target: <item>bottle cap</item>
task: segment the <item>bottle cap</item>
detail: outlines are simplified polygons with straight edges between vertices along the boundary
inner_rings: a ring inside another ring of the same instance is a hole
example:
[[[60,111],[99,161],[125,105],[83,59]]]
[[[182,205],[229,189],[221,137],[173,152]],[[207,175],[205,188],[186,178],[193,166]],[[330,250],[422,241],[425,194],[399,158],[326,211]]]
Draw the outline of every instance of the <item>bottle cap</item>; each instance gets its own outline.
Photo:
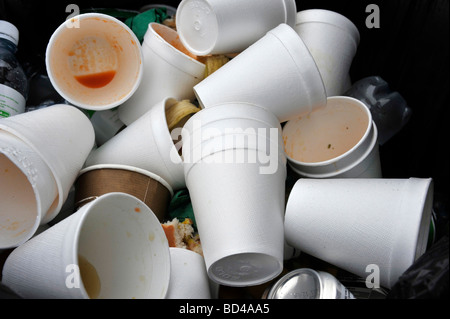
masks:
[[[19,31],[16,26],[15,26],[9,22],[2,20],[0,20],[0,38],[4,38],[10,41],[16,45],[17,46],[18,45],[19,37]]]

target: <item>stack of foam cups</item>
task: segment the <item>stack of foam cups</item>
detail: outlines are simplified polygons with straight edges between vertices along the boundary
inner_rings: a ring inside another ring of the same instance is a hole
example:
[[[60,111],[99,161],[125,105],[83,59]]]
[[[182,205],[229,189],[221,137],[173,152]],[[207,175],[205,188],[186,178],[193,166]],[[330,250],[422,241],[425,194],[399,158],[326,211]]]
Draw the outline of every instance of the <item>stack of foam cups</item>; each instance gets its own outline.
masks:
[[[245,286],[261,284],[279,275],[283,267],[284,235],[283,222],[285,195],[286,159],[282,148],[281,129],[278,119],[274,115],[263,108],[243,103],[228,103],[204,109],[192,116],[185,125],[182,131],[184,169],[186,185],[189,190],[203,250],[208,276],[215,282],[229,286]]]
[[[2,180],[0,184],[2,197],[0,207],[0,248],[10,248],[18,246],[33,236],[39,226],[47,223],[54,219],[60,211],[69,194],[71,188],[77,176],[94,144],[94,130],[88,118],[77,108],[67,105],[54,105],[49,107],[3,119],[0,124],[0,176]]]

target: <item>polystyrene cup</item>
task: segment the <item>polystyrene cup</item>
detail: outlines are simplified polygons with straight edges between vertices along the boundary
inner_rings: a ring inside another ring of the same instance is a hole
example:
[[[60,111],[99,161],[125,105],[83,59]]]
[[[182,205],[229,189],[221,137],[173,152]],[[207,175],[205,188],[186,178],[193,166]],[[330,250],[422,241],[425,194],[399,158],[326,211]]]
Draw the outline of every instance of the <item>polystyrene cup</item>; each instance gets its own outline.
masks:
[[[304,178],[297,181],[287,201],[285,220],[285,235],[288,243],[306,253],[364,278],[369,278],[371,283],[390,288],[405,271],[426,251],[433,199],[433,183],[431,179],[410,178],[406,179],[381,179],[377,178],[361,179],[312,179]]]
[[[280,124],[275,116],[263,108],[242,104],[225,104],[201,110],[188,120],[182,132],[184,169],[186,178],[186,185],[189,191],[201,241],[208,275],[215,282],[229,286],[244,286],[261,284],[274,278],[282,271],[284,251],[283,219],[285,194],[286,162],[281,145]],[[231,223],[229,228],[222,226]]]
[[[56,205],[58,196],[57,186],[51,171],[42,158],[33,149],[20,139],[4,131],[0,131],[0,241],[0,249],[17,247],[32,237],[40,226],[43,218],[51,208],[52,205]]]
[[[177,11],[176,22],[181,41],[190,52],[202,56],[213,54],[239,53],[258,40],[268,31],[280,24],[284,23],[294,27],[296,19],[296,4],[294,0],[249,0],[245,1],[237,0],[222,1],[218,0],[183,0],[178,6]]]
[[[210,285],[203,256],[193,251],[184,248],[170,247],[171,276],[169,288],[165,299],[211,299]]]
[[[343,95],[349,84],[349,73],[351,65],[359,44],[360,36],[358,29],[348,18],[336,12],[320,9],[310,9],[301,11],[297,13],[295,29],[308,48],[316,63],[320,71],[326,90],[328,96],[336,96]]]
[[[140,86],[130,99],[123,103],[119,108],[119,117],[124,124],[129,125],[149,110],[157,103],[166,97],[170,96],[179,100],[193,100],[195,96],[192,88],[203,79],[205,71],[205,64],[194,55],[188,52],[181,43],[177,32],[171,28],[158,23],[150,23],[142,44],[144,74]]]
[[[151,210],[141,201],[130,195],[122,193],[108,193],[89,203],[70,216],[13,250],[4,264],[2,282],[23,298],[84,298],[99,299],[164,298],[168,289],[170,277],[170,259],[168,242],[160,223]]]
[[[46,223],[50,221],[58,214],[67,198],[71,188],[88,155],[94,146],[95,140],[95,135],[93,127],[86,115],[80,110],[75,107],[68,105],[63,104],[59,105],[55,105],[3,119],[0,123],[0,135],[2,131],[10,133],[24,142],[42,159],[51,171],[56,182],[58,193],[57,203],[53,205],[42,218],[41,222]]]
[[[109,15],[98,13],[84,13],[68,19],[57,28],[52,35],[47,46],[46,55],[46,65],[50,81],[58,93],[73,105],[90,110],[101,110],[110,109],[121,104],[133,95],[141,81],[143,69],[141,46],[137,38],[130,28],[119,20]]]
[[[302,177],[317,178],[378,178],[382,177],[377,135],[378,136],[377,128],[372,119],[370,111],[366,105],[359,100],[349,97],[329,97],[325,108],[318,109],[307,115],[288,121],[283,129],[284,146],[289,164],[293,171]]]
[[[248,103],[262,107],[270,111],[278,117],[279,121],[283,122],[309,112],[326,105],[326,95],[319,71],[307,48],[296,32],[286,24],[280,24],[260,39],[194,87],[194,91],[201,107],[206,108],[225,103]]]
[[[171,155],[171,151],[175,146],[167,124],[165,112],[169,107],[178,102],[175,98],[166,98],[157,104],[149,111],[121,131],[102,145],[90,153],[86,161],[85,166],[89,166],[103,164],[115,164],[131,166],[142,169],[157,175],[169,183],[174,191],[185,187],[185,182],[183,168],[183,164],[180,156],[175,153],[175,158]]]

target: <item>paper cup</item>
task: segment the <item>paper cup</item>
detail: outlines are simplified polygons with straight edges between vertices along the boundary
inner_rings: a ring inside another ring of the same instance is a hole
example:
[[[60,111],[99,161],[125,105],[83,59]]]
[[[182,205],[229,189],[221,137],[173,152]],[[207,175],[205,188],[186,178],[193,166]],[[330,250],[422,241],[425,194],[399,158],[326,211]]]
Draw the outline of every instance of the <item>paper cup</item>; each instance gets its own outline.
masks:
[[[293,171],[302,177],[315,178],[378,178],[382,177],[377,137],[378,133],[376,126],[373,122],[370,111],[365,104],[358,100],[350,97],[329,97],[325,108],[318,109],[307,115],[299,117],[287,122],[283,129],[284,146],[289,164]]]
[[[371,179],[299,179],[294,187],[287,202],[285,218],[285,235],[288,243],[306,253],[364,278],[371,276],[384,287],[391,288],[398,278],[425,252],[428,236],[433,198],[433,183],[431,179],[412,178],[408,179]]]
[[[147,31],[144,37],[142,48],[144,63],[144,73],[141,85],[132,97],[119,107],[119,117],[127,126],[136,120],[164,98],[168,96],[181,100],[193,100],[195,96],[192,88],[203,79],[205,71],[205,64],[199,61],[197,57],[191,54],[185,49],[181,43],[177,32],[171,28],[161,24],[155,23],[150,23]]]
[[[122,299],[129,298],[164,298],[168,289],[170,277],[170,259],[168,243],[160,223],[150,209],[141,201],[131,195],[120,193],[111,193],[102,196],[83,207],[78,211],[12,251],[5,263],[3,270],[3,283],[23,298],[55,298],[59,299],[74,298]]]
[[[163,222],[167,211],[170,200],[173,195],[173,191],[169,184],[157,175],[147,171],[133,167],[122,165],[96,165],[82,169],[75,183],[76,192],[75,195],[75,209],[77,210],[86,204],[102,195],[113,192],[119,192],[129,194],[143,201],[154,213],[160,222]]]
[[[86,161],[86,167],[89,166],[103,164],[115,164],[131,166],[142,169],[157,175],[166,181],[172,188],[175,191],[185,187],[185,182],[182,159],[177,153],[173,156],[172,152],[175,147],[174,142],[168,128],[165,114],[165,110],[179,101],[172,98],[166,98],[156,105],[149,111],[98,148],[92,151],[89,155]]]
[[[328,96],[336,96],[343,95],[348,87],[348,81],[349,71],[360,40],[360,35],[358,29],[349,19],[342,15],[332,11],[320,9],[312,9],[301,11],[297,13],[295,29],[308,48],[316,63],[320,71],[326,90]]]
[[[263,37],[198,84],[193,88],[200,105],[205,108],[224,103],[231,103],[240,102],[252,104],[265,108],[275,114],[281,123],[326,105],[326,95],[319,71],[312,57],[300,38],[292,28],[284,23],[270,31]]]
[[[46,52],[46,67],[50,81],[59,94],[72,104],[85,109],[94,110],[103,110],[110,109],[121,104],[131,97],[138,87],[141,81],[143,69],[142,53],[140,43],[130,28],[119,20],[109,15],[97,13],[86,13],[68,19],[57,28],[49,40]]]
[[[1,130],[0,135],[0,192],[1,196],[0,205],[0,250],[3,249],[16,247],[28,240],[35,234],[43,219],[52,206],[57,204],[58,193],[56,183],[49,168],[39,155],[30,147],[24,142],[13,135]]]
[[[280,126],[276,117],[264,109],[256,106],[237,104],[225,104],[201,110],[187,121],[182,134],[184,167],[187,187],[189,191],[200,237],[208,274],[211,280],[227,286],[245,286],[261,284],[274,278],[282,271],[283,263],[284,238],[283,231],[284,195],[286,172],[286,164],[281,144]],[[270,149],[270,165],[273,169],[269,171],[264,170],[267,166],[261,156],[266,156]]]
[[[171,274],[169,288],[165,299],[211,299],[211,296],[209,280],[206,270],[204,259],[200,254],[187,249],[173,247],[169,247],[170,252]]]
[[[296,19],[296,4],[294,0],[249,0],[245,1],[235,0],[222,1],[218,0],[184,0],[177,6],[176,25],[182,42],[187,49],[194,54],[202,56],[217,54],[239,53],[258,40],[268,31],[283,23],[294,27]]]
[[[0,123],[0,132],[5,131],[17,137],[27,144],[33,151],[37,153],[50,169],[56,182],[58,193],[58,201],[42,218],[41,223],[46,223],[50,221],[58,214],[67,198],[71,188],[88,155],[94,146],[95,140],[95,134],[91,123],[84,113],[75,107],[69,105],[59,104],[3,119]]]

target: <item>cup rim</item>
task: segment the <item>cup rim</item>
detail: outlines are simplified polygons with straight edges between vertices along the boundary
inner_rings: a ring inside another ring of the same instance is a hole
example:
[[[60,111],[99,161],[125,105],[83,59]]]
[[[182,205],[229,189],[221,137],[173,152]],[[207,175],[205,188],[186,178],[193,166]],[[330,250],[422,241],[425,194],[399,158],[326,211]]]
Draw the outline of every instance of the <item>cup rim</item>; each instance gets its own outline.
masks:
[[[85,167],[81,169],[77,177],[77,178],[84,174],[95,170],[104,169],[111,169],[124,170],[139,173],[146,176],[151,178],[156,181],[160,183],[167,188],[173,198],[174,193],[173,189],[168,182],[158,175],[149,171],[136,167],[128,165],[118,164],[96,164]]]
[[[112,192],[100,196],[95,200],[91,202],[80,208],[80,210],[83,210],[82,213],[77,222],[77,226],[74,230],[74,234],[73,249],[72,253],[70,257],[76,264],[79,264],[79,259],[78,259],[80,236],[87,218],[92,211],[92,206],[104,201],[111,197],[115,197],[119,196],[130,199],[133,199],[139,202],[151,212],[153,211],[143,202],[137,198],[131,195],[124,193],[116,192]],[[167,273],[169,279],[170,277],[170,254],[169,247],[167,244],[167,254],[168,268]],[[82,289],[82,293],[85,298],[90,299],[85,289],[83,281],[80,279],[80,284],[84,289]],[[167,293],[169,286],[169,280],[167,280],[163,292],[164,298]],[[150,214],[150,219],[153,219],[152,223],[156,222],[160,223],[155,215]],[[161,229],[162,233],[164,231]]]

